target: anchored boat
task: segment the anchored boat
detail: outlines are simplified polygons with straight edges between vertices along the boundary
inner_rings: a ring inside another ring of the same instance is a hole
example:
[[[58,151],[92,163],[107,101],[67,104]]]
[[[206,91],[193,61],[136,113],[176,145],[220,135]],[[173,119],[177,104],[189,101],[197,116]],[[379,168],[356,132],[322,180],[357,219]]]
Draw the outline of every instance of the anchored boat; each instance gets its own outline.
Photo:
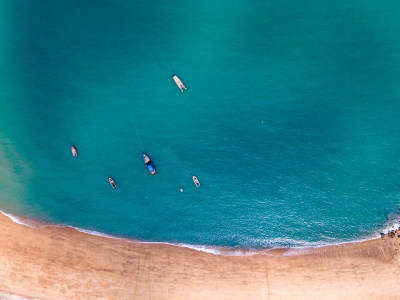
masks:
[[[182,82],[175,74],[173,77],[173,78],[175,82],[181,91],[182,93],[184,89],[186,89],[185,85]]]
[[[112,187],[112,188],[116,188],[116,185],[114,180],[110,177],[109,178],[109,182]]]
[[[77,157],[78,156],[76,148],[73,146],[71,146],[71,150],[73,157]]]
[[[199,187],[200,187],[200,183],[196,176],[193,176],[193,180],[196,186]]]
[[[156,170],[154,166],[153,166],[151,161],[149,157],[145,154],[143,154],[143,159],[149,171],[152,175],[156,174]]]

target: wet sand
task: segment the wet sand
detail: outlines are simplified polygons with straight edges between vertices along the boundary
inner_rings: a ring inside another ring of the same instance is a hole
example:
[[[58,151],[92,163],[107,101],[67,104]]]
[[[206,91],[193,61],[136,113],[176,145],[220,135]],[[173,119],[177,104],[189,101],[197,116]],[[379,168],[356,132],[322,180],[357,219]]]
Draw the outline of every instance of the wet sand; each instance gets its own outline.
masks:
[[[304,249],[295,255],[289,250],[273,250],[250,256],[229,256],[215,255],[170,245],[138,243],[131,241],[101,237],[79,232],[76,229],[45,225],[39,229],[17,224],[0,213],[0,291],[28,298],[51,299],[311,299],[400,299],[400,239],[397,232],[392,239],[388,236],[370,241],[318,248]]]

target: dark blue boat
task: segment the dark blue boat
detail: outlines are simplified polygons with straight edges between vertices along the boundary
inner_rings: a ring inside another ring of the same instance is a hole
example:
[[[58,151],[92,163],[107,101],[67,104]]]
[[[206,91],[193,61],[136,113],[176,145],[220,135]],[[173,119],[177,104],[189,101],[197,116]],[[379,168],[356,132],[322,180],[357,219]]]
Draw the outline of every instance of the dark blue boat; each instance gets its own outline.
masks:
[[[156,174],[156,170],[154,166],[153,166],[151,161],[149,157],[145,154],[143,154],[143,158],[146,165],[149,171],[152,175]]]

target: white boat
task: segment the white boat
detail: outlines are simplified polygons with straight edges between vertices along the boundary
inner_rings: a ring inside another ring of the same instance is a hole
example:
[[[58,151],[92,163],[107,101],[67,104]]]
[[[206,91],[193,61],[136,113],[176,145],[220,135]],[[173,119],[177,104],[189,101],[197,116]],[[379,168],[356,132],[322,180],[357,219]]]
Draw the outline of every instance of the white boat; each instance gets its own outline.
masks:
[[[193,180],[196,186],[199,187],[200,187],[200,183],[196,176],[193,176]]]
[[[175,82],[181,91],[182,93],[184,89],[186,89],[185,85],[182,82],[175,74],[173,77],[173,78]]]

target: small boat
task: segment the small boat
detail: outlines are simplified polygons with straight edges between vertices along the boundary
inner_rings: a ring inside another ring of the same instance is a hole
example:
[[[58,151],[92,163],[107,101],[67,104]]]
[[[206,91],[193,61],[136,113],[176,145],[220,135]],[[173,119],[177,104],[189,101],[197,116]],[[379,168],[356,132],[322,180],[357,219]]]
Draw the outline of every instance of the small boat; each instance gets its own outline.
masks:
[[[186,89],[185,85],[182,82],[175,74],[173,77],[173,78],[178,87],[179,87],[181,91],[182,93],[184,89]]]
[[[73,157],[77,157],[78,156],[76,148],[73,146],[71,146],[71,150]]]
[[[116,188],[116,185],[114,180],[110,177],[108,178],[109,180],[109,182],[112,187],[112,188]]]
[[[149,157],[145,154],[143,154],[143,159],[149,171],[152,175],[156,174],[156,170],[154,166],[153,166],[151,161]]]
[[[196,186],[199,187],[200,187],[200,183],[196,176],[193,176],[193,180]]]

